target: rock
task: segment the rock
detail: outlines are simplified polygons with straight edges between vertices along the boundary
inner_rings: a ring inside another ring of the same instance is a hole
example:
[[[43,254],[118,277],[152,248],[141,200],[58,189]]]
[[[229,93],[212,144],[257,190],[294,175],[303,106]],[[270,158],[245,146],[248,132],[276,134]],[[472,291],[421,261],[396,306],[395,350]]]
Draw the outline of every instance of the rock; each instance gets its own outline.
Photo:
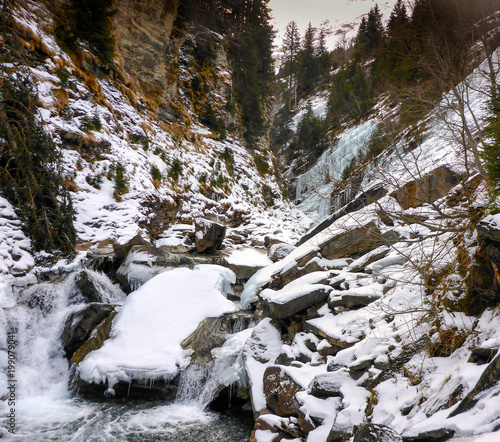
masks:
[[[403,438],[393,429],[384,425],[375,424],[369,423],[364,423],[359,425],[354,435],[353,442],[402,442]]]
[[[374,359],[365,359],[360,361],[356,361],[349,366],[349,370],[352,372],[364,371],[371,367],[374,363]]]
[[[379,246],[384,244],[385,241],[380,232],[373,222],[369,222],[368,224],[337,234],[320,245],[321,254],[325,259],[350,258],[357,258],[365,254]]]
[[[329,433],[327,437],[326,442],[346,442],[351,439],[352,435],[352,434],[346,432],[340,429],[335,426],[333,426]]]
[[[91,303],[81,310],[73,313],[67,319],[61,337],[67,358],[71,359],[75,352],[88,340],[92,333],[98,325],[114,311],[114,306],[109,304],[95,303]]]
[[[387,190],[380,186],[376,186],[362,193],[349,203],[342,209],[336,212],[304,235],[295,246],[299,246],[317,234],[330,226],[336,221],[347,214],[357,211],[381,198],[387,194]]]
[[[490,222],[488,218],[479,222],[476,228],[479,235],[492,241],[496,242],[500,242],[500,230],[496,224],[497,223]]]
[[[476,363],[481,364],[489,363],[494,357],[498,352],[498,348],[491,348],[473,347],[470,348],[471,352],[471,356],[468,362]]]
[[[295,394],[303,389],[297,382],[287,374],[282,367],[276,366],[271,366],[266,368],[263,378],[263,382],[264,392],[268,406],[279,416],[296,416],[300,406],[295,398]]]
[[[116,278],[124,292],[128,294],[135,290],[153,277],[162,272],[169,267],[174,267],[182,265],[180,258],[150,245],[134,245],[129,248],[126,256],[116,273]]]
[[[390,250],[390,248],[383,246],[380,251],[377,249],[353,262],[348,271],[355,273],[359,273],[364,271],[366,267],[374,262],[386,257]]]
[[[478,400],[478,397],[480,393],[496,385],[500,380],[500,355],[497,355],[493,361],[487,366],[476,384],[470,393],[462,400],[458,406],[448,417],[452,417],[469,410],[474,407]]]
[[[195,221],[195,241],[197,253],[204,253],[211,254],[220,249],[225,236],[226,227],[215,222],[200,218]]]
[[[102,303],[101,289],[99,285],[86,270],[83,270],[76,275],[74,284],[78,288],[85,299],[86,303]]]
[[[360,295],[353,293],[343,294],[340,292],[339,294],[335,293],[331,295],[329,299],[328,304],[331,309],[341,306],[350,309],[356,309],[364,307],[377,300],[381,297],[380,296],[374,295]]]
[[[137,246],[150,246],[152,245],[141,237],[140,233],[133,238],[125,244],[121,245],[122,244],[117,244],[113,245],[115,256],[118,260],[122,260],[126,258],[130,251],[132,247]]]
[[[230,269],[236,274],[236,278],[240,283],[244,283],[260,269],[273,263],[268,258],[265,250],[256,248],[243,248],[229,251],[223,251],[221,254],[221,265]]]
[[[254,320],[253,314],[248,312],[241,311],[239,312],[225,314],[218,318],[208,318],[202,321],[193,333],[181,343],[181,347],[192,349],[195,356],[212,359],[211,350],[224,344],[228,335],[233,334],[248,328]]]
[[[457,185],[463,178],[462,174],[455,173],[446,166],[441,166],[425,175],[421,178],[408,183],[395,191],[390,196],[395,198],[404,210],[420,206],[425,203],[431,203],[447,195],[451,189]]]
[[[311,279],[315,275],[312,273],[299,278],[277,291],[270,289],[266,289],[259,294],[264,314],[273,318],[281,319],[290,317],[302,310],[306,309],[317,303],[324,301],[328,296],[332,289],[331,287],[327,286],[328,280],[318,278],[324,278],[325,272],[317,272],[318,277],[317,280]]]
[[[316,397],[320,398],[335,397],[339,397],[343,398],[344,396],[341,391],[341,387],[344,380],[338,376],[330,373],[318,375],[312,380],[308,388],[308,393]]]
[[[402,438],[403,442],[443,442],[447,440],[452,438],[455,433],[455,430],[449,430],[445,428],[441,428],[443,429],[433,430],[429,431],[418,434],[417,436],[405,437]]]
[[[274,244],[269,247],[268,254],[269,259],[273,262],[276,262],[284,258],[289,255],[292,251],[296,249],[296,247],[285,243],[277,243],[279,244]]]

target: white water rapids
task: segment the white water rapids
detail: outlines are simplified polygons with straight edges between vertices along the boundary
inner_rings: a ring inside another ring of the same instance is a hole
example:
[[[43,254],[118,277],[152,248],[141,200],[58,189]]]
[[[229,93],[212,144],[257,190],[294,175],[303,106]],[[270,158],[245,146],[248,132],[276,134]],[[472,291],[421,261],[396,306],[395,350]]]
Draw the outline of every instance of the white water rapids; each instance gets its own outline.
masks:
[[[6,401],[1,402],[2,423],[0,435],[8,440],[37,441],[128,441],[179,440],[248,441],[251,427],[241,425],[236,419],[206,410],[206,406],[212,399],[208,382],[222,373],[213,373],[214,364],[199,370],[187,370],[182,376],[177,400],[171,403],[156,401],[109,401],[93,402],[77,396],[68,388],[69,369],[60,337],[67,317],[84,306],[74,286],[74,274],[61,282],[39,284],[18,294],[16,306],[5,310],[4,322],[7,333],[15,333],[16,345],[15,351],[16,401],[15,407],[16,423],[15,435],[7,432],[9,408]],[[102,294],[104,303],[121,304],[126,296],[103,275],[89,271],[105,290]]]

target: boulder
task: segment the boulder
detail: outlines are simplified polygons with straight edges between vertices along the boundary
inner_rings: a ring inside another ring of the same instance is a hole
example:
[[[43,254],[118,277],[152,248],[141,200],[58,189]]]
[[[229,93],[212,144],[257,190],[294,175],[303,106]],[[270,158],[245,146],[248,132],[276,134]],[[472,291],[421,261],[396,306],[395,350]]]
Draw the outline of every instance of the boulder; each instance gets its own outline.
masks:
[[[116,273],[116,278],[124,292],[128,294],[138,288],[154,276],[162,272],[167,268],[174,267],[182,265],[180,257],[169,254],[167,251],[161,250],[150,245],[134,245],[129,248],[126,257],[122,262]]]
[[[388,426],[370,423],[364,423],[359,425],[354,435],[353,442],[402,442],[403,438],[394,430]]]
[[[446,166],[441,166],[425,175],[419,179],[410,182],[393,192],[391,196],[397,200],[401,207],[405,210],[420,206],[425,203],[431,203],[447,195],[451,189],[457,185],[463,178],[462,174],[455,173]]]
[[[266,368],[263,378],[263,386],[267,404],[274,412],[276,414],[280,416],[296,416],[300,406],[295,397],[296,393],[304,389],[281,367],[277,366],[271,366]]]
[[[315,376],[311,382],[308,388],[308,393],[316,397],[320,398],[335,397],[339,397],[343,398],[344,396],[341,391],[341,387],[344,380],[335,374],[330,373],[326,373]]]
[[[272,262],[276,262],[283,259],[291,253],[297,247],[284,243],[278,243],[270,246],[268,252],[268,257]]]
[[[125,259],[129,253],[132,247],[137,246],[151,246],[151,244],[142,238],[141,234],[137,234],[137,235],[125,244],[121,245],[122,244],[117,244],[113,245],[113,247],[116,259],[121,260]]]
[[[452,417],[469,410],[475,406],[479,399],[478,397],[480,393],[489,389],[495,385],[500,381],[500,355],[497,355],[493,361],[487,366],[476,384],[470,393],[462,400],[458,406],[448,417]]]
[[[254,315],[248,312],[241,311],[239,312],[225,314],[218,318],[208,318],[202,321],[193,333],[181,343],[182,348],[194,350],[194,357],[200,357],[210,359],[212,358],[211,351],[215,348],[222,346],[226,340],[227,335],[235,333],[248,328],[254,320]]]
[[[226,251],[221,252],[221,265],[228,268],[234,272],[238,281],[245,282],[259,270],[264,267],[268,266],[272,263],[267,256],[267,252],[263,249],[253,248],[245,248]]]
[[[370,222],[363,226],[344,231],[330,238],[322,244],[320,246],[321,255],[326,259],[349,258],[357,258],[365,254],[386,242],[374,222]]]
[[[83,308],[83,309],[73,313],[67,318],[61,337],[67,358],[71,359],[75,352],[88,340],[92,333],[98,325],[114,311],[114,306],[109,304],[95,303],[91,303]]]
[[[455,432],[454,430],[449,430],[445,428],[440,429],[428,431],[418,434],[417,436],[403,437],[403,442],[443,442],[450,439],[454,436]]]
[[[335,221],[348,214],[357,211],[378,200],[387,194],[387,190],[378,185],[360,194],[346,205],[345,207],[336,212],[305,234],[298,242],[295,246],[299,246],[320,232],[332,225]]]
[[[276,291],[271,289],[266,289],[261,292],[259,296],[264,314],[273,318],[281,319],[290,317],[299,312],[325,300],[333,288],[327,285],[328,281],[328,272],[314,272],[303,276],[293,281],[286,285],[280,290]]]
[[[215,222],[200,218],[195,221],[195,241],[197,253],[202,253],[211,254],[218,250],[220,250],[226,233],[226,227]]]
[[[329,307],[333,309],[340,306],[344,307],[348,309],[356,309],[364,307],[375,301],[381,297],[377,295],[370,295],[358,294],[351,292],[347,294],[342,294],[340,291],[339,294],[335,293],[335,296],[330,296],[328,303]]]
[[[102,297],[101,293],[102,289],[97,281],[90,275],[88,271],[82,270],[76,275],[74,283],[87,303],[102,303]]]

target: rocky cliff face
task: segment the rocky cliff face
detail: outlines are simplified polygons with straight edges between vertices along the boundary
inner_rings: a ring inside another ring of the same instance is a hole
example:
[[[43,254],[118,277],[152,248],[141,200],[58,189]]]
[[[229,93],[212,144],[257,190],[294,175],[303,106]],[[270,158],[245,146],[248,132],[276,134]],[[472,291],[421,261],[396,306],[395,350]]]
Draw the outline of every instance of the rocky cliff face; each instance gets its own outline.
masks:
[[[115,3],[116,12],[113,18],[113,33],[116,39],[116,48],[117,60],[126,71],[136,76],[139,81],[153,88],[165,89],[168,83],[167,79],[170,66],[169,60],[174,50],[171,40],[180,0],[147,1],[128,0]]]

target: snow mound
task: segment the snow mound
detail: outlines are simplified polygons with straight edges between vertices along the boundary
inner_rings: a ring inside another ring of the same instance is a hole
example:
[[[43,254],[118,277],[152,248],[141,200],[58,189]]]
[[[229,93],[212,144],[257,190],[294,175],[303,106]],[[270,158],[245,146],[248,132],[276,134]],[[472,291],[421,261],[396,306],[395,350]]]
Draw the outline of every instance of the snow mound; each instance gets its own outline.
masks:
[[[201,321],[209,317],[215,317],[238,310],[234,304],[222,295],[226,285],[235,281],[234,274],[227,269],[213,265],[202,265],[192,269],[180,268],[165,272],[151,279],[139,289],[128,296],[113,323],[110,339],[105,342],[102,348],[92,352],[82,361],[78,368],[80,377],[87,382],[99,383],[107,382],[111,389],[119,380],[129,382],[133,379],[171,379],[177,375],[180,369],[184,368],[190,363],[189,352],[182,349],[181,343],[195,331]]]

